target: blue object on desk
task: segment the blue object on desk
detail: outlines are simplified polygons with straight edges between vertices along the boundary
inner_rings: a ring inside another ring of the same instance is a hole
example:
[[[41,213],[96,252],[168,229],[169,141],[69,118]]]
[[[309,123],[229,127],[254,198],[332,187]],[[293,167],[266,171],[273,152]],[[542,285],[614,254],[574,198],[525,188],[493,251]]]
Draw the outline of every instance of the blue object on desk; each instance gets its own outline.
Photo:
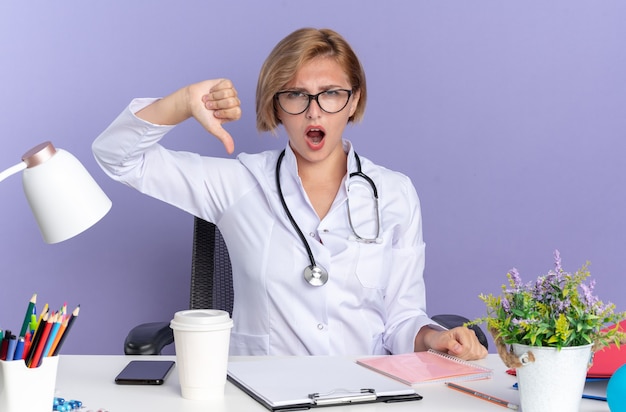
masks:
[[[54,399],[52,411],[59,412],[67,412],[76,411],[80,410],[82,406],[82,402],[77,400],[71,400],[67,401],[63,398],[55,397]]]
[[[583,398],[588,399],[604,401],[607,401],[606,393],[606,389],[603,387],[608,383],[608,378],[587,378],[586,383],[585,390],[582,396]],[[604,386],[597,387],[598,390],[602,388],[602,393],[604,393],[604,396],[592,393],[589,389],[593,390],[594,386],[593,385],[594,382],[597,382]]]
[[[607,401],[607,397],[595,394],[583,392],[582,397],[582,398],[587,399],[602,401]],[[587,378],[585,383],[604,382],[608,381],[608,379],[606,378]],[[613,412],[626,412],[626,409],[619,410],[613,411],[613,409],[609,409]],[[518,383],[516,382],[513,386],[514,389],[518,389]]]
[[[626,365],[623,365],[615,371],[609,381],[607,388],[607,396],[609,408],[611,412],[626,412]]]

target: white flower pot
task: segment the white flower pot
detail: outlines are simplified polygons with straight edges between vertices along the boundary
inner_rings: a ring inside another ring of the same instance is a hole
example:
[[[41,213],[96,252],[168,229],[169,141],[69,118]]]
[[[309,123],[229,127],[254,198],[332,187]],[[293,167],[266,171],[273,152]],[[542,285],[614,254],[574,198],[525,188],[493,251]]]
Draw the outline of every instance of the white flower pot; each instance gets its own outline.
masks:
[[[566,347],[559,350],[555,348],[530,346],[518,344],[513,344],[513,350],[516,356],[521,356],[525,353],[532,352],[536,360],[516,369],[520,397],[520,401],[523,412],[545,412],[549,411],[568,412],[577,412],[579,409],[590,359],[592,345]]]

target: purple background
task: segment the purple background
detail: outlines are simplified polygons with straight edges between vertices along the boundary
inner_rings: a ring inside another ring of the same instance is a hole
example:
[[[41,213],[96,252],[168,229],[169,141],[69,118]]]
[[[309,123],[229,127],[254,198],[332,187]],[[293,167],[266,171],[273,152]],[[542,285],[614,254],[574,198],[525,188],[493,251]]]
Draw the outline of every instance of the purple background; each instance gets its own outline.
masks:
[[[526,280],[553,268],[552,250],[560,249],[565,269],[573,271],[589,259],[598,296],[626,310],[625,252],[626,204],[623,155],[626,148],[626,3],[620,0],[503,1],[277,1],[104,1],[4,1],[0,6],[0,169],[17,163],[24,152],[46,139],[79,157],[114,202],[112,211],[95,227],[64,244],[44,245],[23,194],[19,175],[0,183],[0,328],[19,328],[29,297],[38,292],[39,306],[81,305],[81,314],[63,353],[120,354],[127,329],[142,321],[169,320],[175,311],[186,308],[188,302],[192,217],[108,179],[92,159],[91,142],[135,96],[162,96],[185,84],[209,78],[230,77],[238,87],[244,112],[242,120],[227,126],[236,139],[236,152],[252,152],[283,146],[286,138],[257,133],[254,121],[254,93],[259,66],[277,41],[301,26],[332,27],[344,35],[359,53],[368,75],[369,99],[365,120],[346,132],[361,154],[411,176],[422,201],[427,256],[426,273],[429,313],[456,312],[474,318],[485,312],[479,293],[498,293],[508,270],[515,265]],[[165,142],[168,147],[224,156],[223,148],[191,121],[174,130]]]

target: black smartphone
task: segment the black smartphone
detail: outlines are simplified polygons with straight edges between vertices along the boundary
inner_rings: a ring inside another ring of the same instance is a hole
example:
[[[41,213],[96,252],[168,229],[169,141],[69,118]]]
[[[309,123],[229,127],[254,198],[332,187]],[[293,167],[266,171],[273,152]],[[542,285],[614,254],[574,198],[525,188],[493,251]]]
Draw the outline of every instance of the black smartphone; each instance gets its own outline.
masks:
[[[174,361],[156,360],[133,360],[128,363],[120,373],[116,376],[115,381],[118,384],[133,385],[159,385],[163,384],[166,378],[172,369],[175,363]]]

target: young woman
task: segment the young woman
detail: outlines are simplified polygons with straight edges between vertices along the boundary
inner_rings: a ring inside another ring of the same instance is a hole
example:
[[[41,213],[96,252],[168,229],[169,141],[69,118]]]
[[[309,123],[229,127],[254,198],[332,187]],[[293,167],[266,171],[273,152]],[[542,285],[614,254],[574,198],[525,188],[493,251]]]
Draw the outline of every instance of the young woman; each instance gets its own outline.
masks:
[[[274,132],[281,124],[290,139],[284,150],[239,155],[236,160],[168,150],[158,143],[173,126],[192,117],[223,143],[228,153],[234,152],[234,141],[221,125],[242,116],[237,93],[231,82],[223,78],[189,85],[162,99],[135,99],[92,145],[98,162],[108,175],[138,190],[218,225],[227,244],[232,262],[235,297],[230,355],[354,355],[400,353],[434,348],[468,359],[483,358],[487,353],[472,331],[462,327],[444,331],[425,314],[424,256],[420,204],[410,178],[377,165],[358,155],[351,143],[341,137],[347,124],[362,118],[366,100],[365,74],[358,59],[346,40],[331,30],[307,29],[296,30],[278,43],[262,66],[257,87],[257,129]]]

